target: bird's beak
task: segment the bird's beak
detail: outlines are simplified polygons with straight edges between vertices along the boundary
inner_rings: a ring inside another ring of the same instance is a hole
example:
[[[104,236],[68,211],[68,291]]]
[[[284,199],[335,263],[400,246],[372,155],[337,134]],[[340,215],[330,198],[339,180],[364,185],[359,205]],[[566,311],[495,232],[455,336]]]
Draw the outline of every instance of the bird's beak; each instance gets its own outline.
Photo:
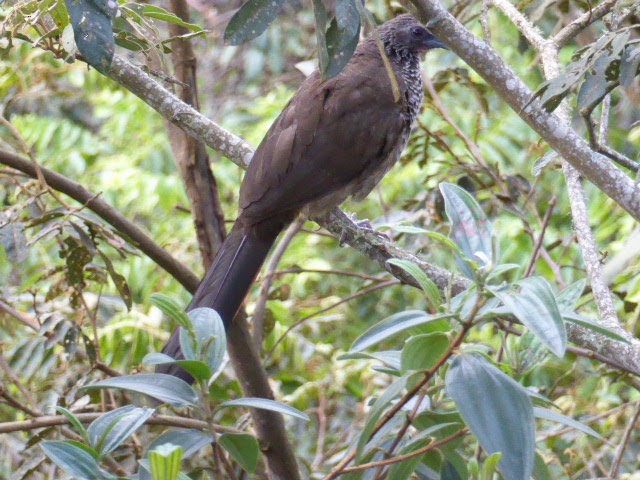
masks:
[[[441,41],[437,38],[433,37],[426,41],[426,47],[429,49],[441,48],[446,50],[450,49]]]

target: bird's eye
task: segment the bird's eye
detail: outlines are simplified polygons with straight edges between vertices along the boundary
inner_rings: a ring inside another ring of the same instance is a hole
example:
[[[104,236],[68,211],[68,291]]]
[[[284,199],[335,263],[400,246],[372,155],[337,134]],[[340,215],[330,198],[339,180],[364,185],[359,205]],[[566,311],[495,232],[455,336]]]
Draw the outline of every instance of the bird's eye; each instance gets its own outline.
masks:
[[[413,27],[411,30],[411,32],[412,36],[417,37],[419,37],[423,35],[426,31],[424,28],[420,27]]]

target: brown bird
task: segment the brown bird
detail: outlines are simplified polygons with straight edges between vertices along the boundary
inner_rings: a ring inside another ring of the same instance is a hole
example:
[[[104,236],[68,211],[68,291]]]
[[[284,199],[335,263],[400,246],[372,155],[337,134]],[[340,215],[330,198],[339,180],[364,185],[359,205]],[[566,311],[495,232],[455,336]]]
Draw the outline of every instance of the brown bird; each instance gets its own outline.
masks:
[[[237,312],[277,236],[298,214],[319,215],[339,205],[350,195],[359,200],[366,196],[398,159],[407,142],[412,125],[424,100],[419,54],[434,48],[447,47],[411,15],[405,14],[379,25],[372,36],[360,42],[349,62],[339,74],[324,80],[317,71],[307,78],[270,128],[255,152],[240,188],[239,216],[200,284],[188,308],[207,307],[216,309],[227,327]],[[177,329],[162,351],[175,358],[182,358]],[[157,371],[193,381],[186,371],[172,363],[158,366]],[[381,40],[395,79],[391,80],[376,42],[375,35]],[[394,98],[394,81],[399,89],[399,98]]]

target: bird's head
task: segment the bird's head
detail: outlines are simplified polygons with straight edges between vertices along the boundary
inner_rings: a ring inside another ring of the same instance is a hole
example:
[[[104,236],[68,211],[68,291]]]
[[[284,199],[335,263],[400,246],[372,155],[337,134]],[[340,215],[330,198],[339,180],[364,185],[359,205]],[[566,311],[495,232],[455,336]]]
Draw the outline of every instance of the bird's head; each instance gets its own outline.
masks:
[[[436,48],[441,48],[448,49],[446,45],[443,43],[422,24],[410,14],[404,14],[384,23],[378,27],[378,33],[385,46],[388,53],[399,52],[407,52],[413,54],[418,54],[425,51]]]

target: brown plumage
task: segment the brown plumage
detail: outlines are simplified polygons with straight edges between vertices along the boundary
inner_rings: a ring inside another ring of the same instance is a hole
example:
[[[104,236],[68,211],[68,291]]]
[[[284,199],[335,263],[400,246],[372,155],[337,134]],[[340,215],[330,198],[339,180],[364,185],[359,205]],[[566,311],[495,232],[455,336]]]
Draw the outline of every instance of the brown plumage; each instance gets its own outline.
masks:
[[[400,91],[400,100],[395,102],[391,82],[374,38],[370,37],[359,44],[353,56],[340,74],[324,81],[317,71],[307,78],[273,124],[254,154],[240,188],[240,213],[232,229],[196,292],[188,308],[209,307],[218,311],[226,325],[230,323],[247,293],[279,232],[299,214],[320,214],[338,205],[351,195],[358,199],[364,198],[397,160],[407,141],[411,127],[422,103],[422,83],[418,54],[432,48],[447,48],[411,15],[402,15],[377,27],[377,34],[382,41]],[[162,351],[176,358],[181,355],[177,330]],[[190,380],[190,376],[176,365],[162,365],[157,370]]]

